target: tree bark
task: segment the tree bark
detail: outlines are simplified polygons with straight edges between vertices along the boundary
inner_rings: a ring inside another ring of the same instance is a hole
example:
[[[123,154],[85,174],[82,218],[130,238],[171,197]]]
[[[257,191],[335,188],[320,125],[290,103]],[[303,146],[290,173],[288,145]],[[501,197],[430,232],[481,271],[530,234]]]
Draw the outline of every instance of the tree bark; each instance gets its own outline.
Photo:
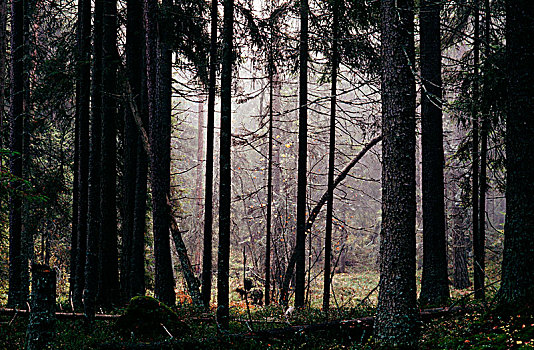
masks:
[[[168,305],[175,305],[174,280],[170,252],[169,209],[167,201],[170,191],[170,84],[171,76],[170,53],[163,41],[164,26],[158,31],[158,1],[152,0],[145,0],[144,14],[146,33],[147,78],[148,96],[150,153],[150,173],[152,188],[152,201],[153,223],[155,267],[155,296]],[[169,5],[167,0],[164,5]],[[163,25],[164,21],[159,23]]]
[[[502,305],[518,309],[527,306],[531,306],[534,299],[534,265],[532,259],[534,248],[534,203],[532,199],[534,195],[534,154],[532,150],[534,146],[534,77],[531,64],[534,54],[534,8],[531,2],[526,0],[506,1],[506,26],[508,93],[506,132],[506,157],[507,175],[506,198],[506,216],[504,250],[502,268],[502,281],[499,297]]]
[[[212,0],[211,5],[210,59],[208,97],[207,126],[206,149],[206,174],[205,187],[204,210],[203,262],[202,265],[202,298],[205,306],[209,307],[211,297],[212,275],[212,249],[213,231],[212,227],[213,223],[213,163],[214,141],[214,123],[216,83],[217,59],[217,0]]]
[[[382,118],[383,140],[382,193],[382,226],[380,248],[380,279],[375,331],[377,338],[387,346],[416,346],[418,333],[417,318],[415,268],[416,249],[415,244],[415,218],[416,214],[415,177],[415,84],[414,73],[410,70],[414,65],[414,0],[381,0],[382,36]]]
[[[217,288],[217,321],[221,330],[228,330],[229,324],[229,280],[230,246],[231,212],[231,117],[232,77],[233,55],[233,14],[234,0],[223,0],[224,8],[222,52],[221,91],[221,112],[220,157],[219,227],[218,265]]]
[[[479,79],[480,41],[479,0],[474,0],[474,23],[473,64],[474,68],[473,75],[472,100],[472,218],[473,240],[473,261],[474,279],[475,299],[485,300],[484,276],[484,248],[479,229],[479,140]]]
[[[78,132],[76,136],[76,143],[79,156],[77,164],[75,163],[75,193],[78,205],[72,205],[77,212],[73,212],[73,222],[76,217],[76,231],[73,224],[73,230],[71,246],[71,293],[75,307],[81,307],[84,284],[84,277],[83,268],[85,261],[87,233],[88,197],[89,138],[90,98],[91,84],[90,80],[91,68],[90,62],[91,52],[91,2],[87,0],[79,0],[78,6],[77,49],[77,60],[76,113],[76,121]]]
[[[99,261],[99,246],[101,230],[101,212],[100,208],[101,182],[101,151],[102,129],[102,46],[97,43],[102,43],[103,35],[102,24],[103,26],[104,0],[96,0],[94,11],[94,27],[93,42],[96,43],[93,47],[93,56],[92,79],[90,129],[89,161],[88,184],[88,224],[86,246],[86,254],[85,269],[83,298],[84,304],[84,312],[89,321],[93,321],[96,308],[96,299],[98,291],[100,262]]]
[[[108,308],[119,303],[120,298],[117,239],[116,166],[117,148],[116,144],[117,126],[117,102],[115,96],[117,92],[117,70],[118,66],[117,37],[117,0],[104,0],[103,27],[103,38],[102,42],[103,54],[102,58],[103,78],[102,103],[103,107],[102,114],[102,150],[101,157],[102,170],[100,204],[102,223],[100,241],[100,265],[99,292],[98,298],[102,306]]]
[[[449,299],[447,264],[447,250],[445,226],[444,187],[444,162],[442,112],[441,46],[440,33],[440,18],[441,2],[437,0],[423,0],[421,4],[420,19],[420,51],[422,90],[421,99],[422,157],[422,202],[423,224],[423,268],[421,285],[420,302],[425,305],[441,305],[447,303]]]
[[[324,275],[323,292],[323,310],[328,314],[330,298],[331,274],[332,231],[333,209],[334,176],[335,166],[336,122],[337,84],[337,79],[339,60],[338,46],[339,26],[339,2],[334,0],[332,11],[333,20],[332,35],[332,59],[331,84],[330,129],[328,175],[327,191],[328,195],[326,217],[325,240]]]
[[[53,347],[53,341],[55,334],[55,328],[56,318],[55,314],[56,300],[56,274],[54,270],[51,270],[49,266],[43,265],[32,265],[32,282],[31,309],[27,333],[26,350],[36,350],[49,349]]]
[[[308,69],[308,16],[309,8],[307,0],[301,0],[300,5],[301,26],[300,30],[299,51],[299,142],[297,180],[297,213],[296,217],[297,221],[296,240],[296,271],[295,294],[295,307],[303,307],[305,302],[305,255],[306,225],[306,201],[307,179],[307,85],[308,81],[307,77]]]
[[[9,146],[11,153],[9,165],[11,174],[19,178],[23,177],[23,136],[24,114],[24,78],[28,76],[24,74],[24,5],[23,0],[12,0],[11,5],[11,40],[10,105],[9,115],[10,121],[10,135]],[[22,307],[26,304],[27,293],[24,289],[23,275],[26,275],[27,263],[22,247],[22,200],[20,195],[15,193],[9,196],[9,280],[8,305]],[[21,187],[20,181],[10,183],[13,188]]]
[[[122,242],[126,245],[128,262],[124,278],[127,282],[124,288],[128,290],[128,298],[145,294],[144,246],[146,223],[147,174],[148,170],[147,152],[144,147],[140,129],[136,127],[133,112],[129,109],[126,117],[130,119],[125,122],[125,128],[128,128],[128,134],[133,133],[133,137],[130,144],[132,156],[130,160],[129,172],[133,171],[135,180],[129,185],[130,199],[129,206],[133,206],[133,215],[128,218],[133,221],[127,227],[132,231],[124,233],[130,238],[130,242]],[[146,68],[145,34],[143,26],[143,0],[128,0],[127,5],[127,61],[128,79],[132,93],[132,98],[138,108],[141,125],[145,130],[148,123],[146,80]],[[134,130],[130,130],[133,126]]]

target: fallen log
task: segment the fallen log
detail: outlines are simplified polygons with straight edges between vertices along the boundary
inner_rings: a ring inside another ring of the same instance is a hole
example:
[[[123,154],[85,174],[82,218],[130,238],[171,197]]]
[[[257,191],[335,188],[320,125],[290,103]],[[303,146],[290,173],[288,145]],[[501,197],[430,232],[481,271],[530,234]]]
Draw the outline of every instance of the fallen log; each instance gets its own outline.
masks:
[[[0,308],[0,315],[14,317],[19,316],[26,317],[30,316],[28,310],[22,309],[4,308]],[[85,319],[85,313],[60,312],[56,312],[55,315],[57,319]],[[96,314],[94,319],[101,320],[114,320],[121,316],[120,315],[100,314]]]

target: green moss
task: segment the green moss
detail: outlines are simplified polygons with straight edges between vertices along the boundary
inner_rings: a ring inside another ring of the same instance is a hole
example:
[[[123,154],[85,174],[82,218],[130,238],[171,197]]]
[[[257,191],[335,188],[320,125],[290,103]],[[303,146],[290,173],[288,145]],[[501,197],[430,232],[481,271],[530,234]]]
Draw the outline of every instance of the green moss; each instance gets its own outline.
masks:
[[[131,299],[124,313],[117,322],[117,326],[120,332],[124,334],[131,334],[134,338],[145,339],[167,338],[171,336],[175,338],[181,337],[190,330],[186,323],[182,321],[176,313],[165,304],[154,298],[146,296],[139,296]]]

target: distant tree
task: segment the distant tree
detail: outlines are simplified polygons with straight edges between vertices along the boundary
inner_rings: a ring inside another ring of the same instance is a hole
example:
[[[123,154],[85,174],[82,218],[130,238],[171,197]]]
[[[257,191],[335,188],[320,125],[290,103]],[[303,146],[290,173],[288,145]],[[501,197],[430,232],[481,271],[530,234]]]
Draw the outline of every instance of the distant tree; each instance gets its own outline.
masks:
[[[415,217],[416,213],[415,180],[415,82],[413,69],[414,65],[414,4],[412,0],[381,0],[382,37],[382,128],[383,132],[382,189],[382,227],[380,245],[380,278],[375,330],[378,339],[388,346],[412,346],[416,345],[418,332],[417,317],[415,269]]]
[[[220,158],[219,225],[218,266],[217,287],[217,320],[219,325],[222,330],[227,330],[229,325],[229,274],[230,252],[231,206],[231,117],[232,77],[233,55],[233,25],[234,21],[233,16],[234,4],[234,0],[224,0],[224,11],[222,41],[222,60],[221,83],[221,121],[220,144]]]
[[[423,223],[423,267],[420,300],[423,304],[441,304],[447,302],[449,298],[447,263],[447,249],[445,228],[444,187],[444,177],[443,173],[444,163],[442,113],[441,45],[440,24],[440,18],[441,2],[436,0],[422,0],[421,4],[420,17],[420,52],[422,88],[421,101],[422,172],[422,201]]]
[[[304,306],[305,300],[305,252],[306,230],[306,200],[307,178],[307,129],[308,91],[307,87],[308,81],[308,22],[309,8],[307,0],[300,1],[300,24],[301,22],[299,45],[299,141],[297,181],[297,211],[296,215],[297,219],[296,242],[295,253],[296,251],[295,306],[300,307]]]
[[[531,62],[534,57],[534,23],[532,19],[534,15],[534,8],[531,2],[526,0],[508,1],[506,3],[506,42],[508,89],[508,99],[506,129],[506,162],[507,174],[506,197],[506,216],[504,250],[502,269],[502,282],[499,294],[501,304],[514,309],[533,306],[534,294],[534,265],[532,261],[534,254],[534,203],[532,199],[534,195],[534,154],[532,150],[534,146],[534,79]]]
[[[12,0],[11,5],[11,53],[10,62],[11,66],[10,83],[10,108],[9,112],[10,128],[9,148],[11,152],[9,165],[11,174],[21,180],[23,173],[23,135],[25,95],[24,88],[26,84],[24,80],[28,77],[24,72],[24,0]],[[27,275],[28,264],[26,260],[22,245],[22,198],[13,192],[9,198],[9,282],[8,305],[12,307],[22,307],[26,305],[28,291],[23,287],[28,284],[22,278]],[[21,186],[21,182],[17,181],[10,185],[14,188]]]

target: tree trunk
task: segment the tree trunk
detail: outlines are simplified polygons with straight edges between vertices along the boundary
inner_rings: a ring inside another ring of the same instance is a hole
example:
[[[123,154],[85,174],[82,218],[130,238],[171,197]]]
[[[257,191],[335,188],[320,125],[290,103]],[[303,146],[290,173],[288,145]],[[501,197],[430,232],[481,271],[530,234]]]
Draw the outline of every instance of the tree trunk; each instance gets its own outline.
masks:
[[[153,229],[154,239],[155,273],[155,296],[166,304],[175,305],[174,282],[170,252],[169,209],[167,201],[170,191],[170,128],[171,124],[170,115],[170,86],[171,80],[170,52],[164,43],[164,20],[161,24],[161,34],[158,38],[158,2],[154,0],[145,0],[144,10],[146,35],[147,77],[148,97],[150,152],[152,195]],[[169,5],[167,0],[164,5]]]
[[[453,259],[453,281],[455,289],[466,289],[471,285],[469,280],[468,269],[468,259],[467,255],[468,241],[466,234],[468,225],[465,223],[467,214],[465,208],[460,204],[460,195],[451,195],[454,200],[451,210],[451,215],[452,221],[451,225],[453,245],[452,249]]]
[[[475,298],[483,301],[485,297],[484,282],[484,248],[479,229],[479,135],[479,60],[480,53],[479,20],[479,0],[474,0],[474,57],[473,66],[474,64],[472,95],[472,167],[472,206],[473,252],[473,262],[474,278]]]
[[[420,19],[420,36],[422,93],[421,103],[422,153],[422,201],[423,223],[423,267],[420,298],[421,303],[427,305],[441,305],[447,303],[449,299],[447,264],[447,250],[445,226],[444,187],[444,177],[443,173],[444,161],[442,115],[442,97],[440,20],[441,0],[423,0],[421,4]]]
[[[6,93],[6,55],[2,54],[0,57],[0,130],[4,130],[3,128],[5,107]],[[0,0],[0,52],[6,52],[7,36],[6,30],[7,22],[7,0]],[[0,133],[0,149],[4,148],[4,141],[3,134]],[[4,170],[3,169],[3,161],[4,160],[0,159],[0,171]]]
[[[297,213],[296,217],[297,221],[296,240],[296,272],[295,295],[295,307],[303,307],[305,302],[304,296],[305,288],[305,252],[306,228],[306,200],[307,178],[307,102],[308,44],[308,16],[309,8],[307,0],[301,0],[300,5],[300,13],[301,19],[299,57],[300,66],[299,71],[299,140],[297,186]]]
[[[337,79],[339,56],[338,50],[339,22],[339,4],[337,0],[334,0],[332,7],[333,16],[332,39],[332,54],[331,89],[330,132],[329,152],[328,175],[328,196],[326,216],[325,243],[324,272],[323,295],[323,309],[328,315],[330,297],[331,275],[331,269],[332,231],[333,209],[334,176],[335,166],[336,110],[337,96]]]
[[[217,321],[221,330],[228,330],[229,322],[229,276],[230,242],[231,210],[231,110],[233,50],[233,14],[234,0],[224,0],[223,38],[222,57],[221,86],[221,114],[220,149],[220,184],[219,217],[218,273],[217,280]]]
[[[24,5],[23,0],[12,0],[11,5],[11,41],[10,108],[9,112],[10,124],[10,133],[9,148],[12,153],[10,157],[10,171],[12,175],[22,179],[23,173],[23,136],[24,114],[24,78],[28,76],[24,75]],[[10,194],[9,201],[9,281],[8,305],[12,307],[25,307],[27,296],[24,286],[23,275],[26,275],[27,264],[22,247],[22,200],[20,194]],[[20,181],[11,182],[12,188],[18,188],[22,185]]]
[[[531,2],[526,0],[517,1],[506,1],[506,33],[508,73],[508,101],[506,129],[506,159],[507,171],[505,236],[502,269],[502,282],[499,294],[501,304],[517,309],[527,306],[531,306],[534,299],[534,264],[531,263],[534,250],[534,192],[534,155],[534,96],[534,77],[531,64],[534,51],[534,23],[532,19],[534,15],[534,8]]]
[[[132,220],[130,233],[126,232],[130,240],[127,247],[128,262],[124,277],[127,281],[126,286],[129,298],[145,294],[144,246],[146,223],[147,174],[148,170],[147,155],[141,137],[141,130],[136,127],[132,110],[126,115],[129,120],[125,121],[125,128],[135,128],[129,132],[134,133],[133,140],[129,146],[133,147],[130,152],[136,156],[130,159],[133,164],[129,171],[134,171],[135,180],[131,182],[134,188],[129,187],[133,201],[133,215],[129,218]],[[135,101],[140,117],[141,127],[146,128],[148,121],[146,81],[146,71],[145,66],[146,62],[145,39],[142,14],[143,6],[142,0],[128,0],[127,5],[127,58],[128,80],[131,87],[133,101]]]
[[[71,290],[74,304],[77,308],[82,306],[82,297],[84,285],[84,277],[83,268],[85,261],[87,233],[88,195],[89,138],[90,98],[91,84],[90,80],[91,32],[91,1],[85,0],[79,0],[78,5],[77,52],[78,63],[76,94],[76,120],[78,131],[76,142],[79,156],[75,175],[78,175],[74,185],[78,189],[75,193],[77,198],[76,212],[73,212],[73,219],[77,218],[76,222],[77,226],[73,231],[71,246],[72,257],[71,264]]]
[[[266,235],[265,258],[264,270],[265,280],[264,289],[265,287],[265,305],[269,305],[271,298],[271,258],[272,224],[273,188],[272,189],[273,175],[273,91],[274,71],[273,42],[274,38],[273,27],[273,23],[270,23],[270,35],[269,50],[268,65],[269,87],[269,115],[268,138],[268,157],[267,192],[267,202],[266,225]],[[260,107],[260,116],[261,114],[261,105]]]
[[[100,241],[100,271],[99,299],[102,306],[108,308],[118,303],[120,298],[117,239],[116,166],[117,149],[116,145],[117,125],[116,121],[118,116],[116,99],[117,89],[117,70],[118,66],[117,37],[117,0],[104,0],[103,31],[103,39],[102,43],[103,51],[103,83],[102,102],[103,106],[102,115],[102,169],[100,205],[102,221]]]
[[[96,0],[94,11],[94,31],[93,38],[95,45],[93,45],[93,61],[91,103],[92,108],[90,119],[91,128],[90,132],[88,186],[88,225],[86,245],[86,255],[83,300],[84,300],[84,312],[89,320],[92,321],[96,310],[96,299],[98,291],[100,262],[99,259],[99,248],[101,228],[101,212],[100,208],[101,182],[101,151],[102,129],[102,45],[97,45],[103,41],[103,27],[104,0]]]
[[[56,300],[56,274],[54,270],[51,270],[49,266],[43,265],[32,265],[32,281],[31,310],[27,332],[27,337],[26,350],[33,350],[49,349],[53,347],[53,341],[55,334],[55,328],[56,318],[55,314]]]
[[[212,246],[213,232],[212,228],[213,222],[213,163],[214,141],[214,123],[216,83],[217,59],[217,0],[212,0],[211,7],[211,22],[210,45],[210,64],[208,96],[207,128],[206,147],[206,175],[205,186],[204,209],[204,226],[202,276],[202,299],[205,306],[209,307],[211,297],[212,275]]]
[[[415,234],[416,201],[415,190],[415,86],[414,73],[410,70],[414,65],[414,5],[412,0],[381,0],[382,17],[382,119],[383,141],[382,194],[382,225],[380,251],[380,279],[375,331],[378,339],[388,346],[416,346],[418,333],[417,318],[415,268],[415,257],[416,253]]]

